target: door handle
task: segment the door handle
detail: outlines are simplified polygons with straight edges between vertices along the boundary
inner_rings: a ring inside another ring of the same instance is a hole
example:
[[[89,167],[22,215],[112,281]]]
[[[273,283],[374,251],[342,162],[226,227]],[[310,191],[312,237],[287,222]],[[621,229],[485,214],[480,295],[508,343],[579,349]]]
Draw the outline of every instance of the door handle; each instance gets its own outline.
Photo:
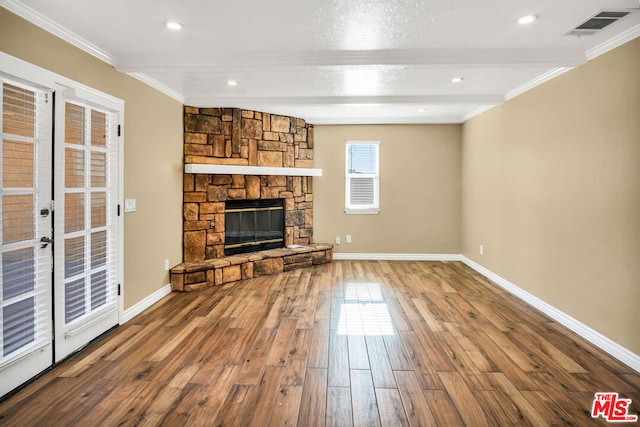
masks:
[[[45,217],[49,215],[50,213],[49,209],[47,208],[43,208],[42,210],[41,208],[40,215]]]
[[[54,240],[46,236],[40,239],[41,244],[42,242],[41,248],[46,248],[50,243],[52,244]]]

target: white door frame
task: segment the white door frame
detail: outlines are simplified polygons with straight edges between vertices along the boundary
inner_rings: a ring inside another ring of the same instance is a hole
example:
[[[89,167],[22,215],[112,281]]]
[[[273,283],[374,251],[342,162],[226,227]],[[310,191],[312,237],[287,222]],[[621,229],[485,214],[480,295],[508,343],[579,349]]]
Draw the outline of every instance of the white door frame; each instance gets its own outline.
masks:
[[[74,94],[90,103],[118,112],[118,119],[120,126],[120,132],[118,138],[119,163],[117,172],[118,176],[117,203],[121,207],[120,214],[117,218],[117,252],[116,259],[118,282],[121,290],[117,296],[117,303],[118,323],[123,324],[126,320],[124,310],[124,291],[125,287],[124,276],[124,239],[123,190],[124,168],[123,164],[124,152],[124,101],[112,96],[91,88],[78,82],[2,52],[0,52],[0,72],[11,76],[13,80],[22,81],[32,86],[48,89],[57,93],[67,90],[72,90]],[[55,140],[53,149],[54,153],[56,149],[55,144],[61,143]],[[0,389],[0,395],[5,394]],[[30,377],[22,380],[27,381]]]

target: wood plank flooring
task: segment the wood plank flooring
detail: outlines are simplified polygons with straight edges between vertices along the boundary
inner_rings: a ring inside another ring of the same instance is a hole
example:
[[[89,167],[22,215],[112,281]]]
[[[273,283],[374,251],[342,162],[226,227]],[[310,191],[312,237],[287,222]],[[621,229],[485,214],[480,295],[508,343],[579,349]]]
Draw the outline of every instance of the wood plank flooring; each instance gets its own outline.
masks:
[[[378,426],[603,425],[606,421],[589,417],[594,392],[613,391],[632,400],[631,413],[640,414],[640,375],[507,293],[459,262],[334,261],[330,264],[240,282],[193,293],[175,293],[0,403],[0,426],[122,425],[211,426]]]

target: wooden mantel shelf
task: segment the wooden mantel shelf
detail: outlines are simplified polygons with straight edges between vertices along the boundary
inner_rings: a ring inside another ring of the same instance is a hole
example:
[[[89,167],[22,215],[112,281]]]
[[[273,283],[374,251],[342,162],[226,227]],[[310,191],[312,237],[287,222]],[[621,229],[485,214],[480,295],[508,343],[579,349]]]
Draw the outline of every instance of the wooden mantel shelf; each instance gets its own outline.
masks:
[[[221,174],[244,175],[267,175],[290,176],[322,176],[322,169],[310,168],[273,167],[253,166],[227,165],[204,164],[192,163],[187,163],[185,166],[185,173],[194,174]]]

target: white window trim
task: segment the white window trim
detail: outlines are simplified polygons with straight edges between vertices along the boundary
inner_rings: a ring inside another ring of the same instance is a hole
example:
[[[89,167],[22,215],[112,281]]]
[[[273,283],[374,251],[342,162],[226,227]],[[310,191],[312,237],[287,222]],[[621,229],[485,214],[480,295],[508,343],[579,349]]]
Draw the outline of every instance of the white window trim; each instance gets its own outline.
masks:
[[[345,146],[345,214],[365,214],[372,215],[379,214],[380,210],[379,192],[380,170],[379,163],[380,141],[356,140],[347,140]],[[354,175],[349,173],[349,163],[348,165],[349,147],[352,145],[377,145],[375,162],[377,174],[369,174],[365,175],[361,174]],[[363,177],[370,177],[374,178],[374,205],[362,208],[350,206],[350,187],[349,183],[352,176]]]

